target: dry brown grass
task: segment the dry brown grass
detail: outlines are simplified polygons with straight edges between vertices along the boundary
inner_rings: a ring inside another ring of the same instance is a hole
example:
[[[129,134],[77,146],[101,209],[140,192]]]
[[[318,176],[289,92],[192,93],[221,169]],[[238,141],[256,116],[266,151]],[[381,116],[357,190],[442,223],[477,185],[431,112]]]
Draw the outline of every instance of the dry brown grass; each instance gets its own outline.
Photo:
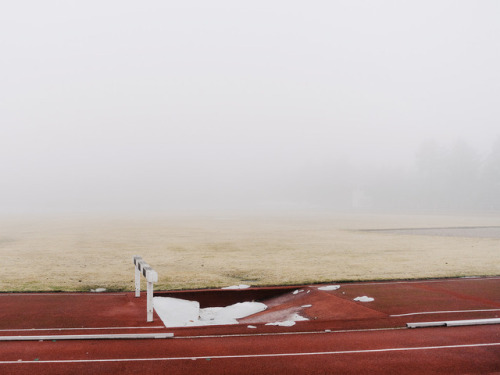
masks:
[[[13,291],[86,290],[98,286],[114,289],[133,290],[133,274],[132,255],[139,254],[159,272],[160,280],[155,289],[168,289],[218,287],[243,283],[254,285],[270,285],[355,280],[486,275],[500,275],[500,239],[423,236],[358,231],[365,229],[500,225],[500,216],[476,216],[374,215],[346,214],[340,215],[290,214],[281,216],[273,215],[243,215],[223,216],[123,218],[10,219],[1,221],[0,248],[2,263],[1,291]]]

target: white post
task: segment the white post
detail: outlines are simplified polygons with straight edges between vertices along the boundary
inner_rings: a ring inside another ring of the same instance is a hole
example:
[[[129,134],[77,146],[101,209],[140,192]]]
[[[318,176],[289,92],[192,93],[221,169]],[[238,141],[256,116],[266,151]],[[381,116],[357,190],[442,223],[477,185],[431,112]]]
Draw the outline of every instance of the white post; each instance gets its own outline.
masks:
[[[141,257],[136,255],[136,256],[133,257],[135,268],[135,297],[140,297],[140,287],[141,289],[140,282],[140,269],[139,263],[143,261]]]
[[[153,283],[148,281],[147,284],[147,322],[152,322],[153,320]]]
[[[157,272],[151,269],[151,267],[145,267],[144,270],[146,271],[147,289],[147,322],[152,322],[153,320],[153,282],[157,282],[158,280],[158,276]]]
[[[140,297],[140,272],[138,268],[136,268],[135,271],[135,297]]]
[[[157,272],[152,269],[140,256],[134,256],[133,258],[135,266],[135,297],[140,297],[140,274],[142,273],[146,279],[147,283],[147,322],[153,322],[153,283],[158,281],[158,276]]]

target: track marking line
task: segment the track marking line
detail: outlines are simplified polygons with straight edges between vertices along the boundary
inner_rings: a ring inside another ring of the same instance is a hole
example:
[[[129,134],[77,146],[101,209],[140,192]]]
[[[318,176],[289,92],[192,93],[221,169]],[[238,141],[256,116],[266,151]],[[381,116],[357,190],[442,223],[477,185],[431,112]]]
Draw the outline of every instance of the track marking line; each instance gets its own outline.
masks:
[[[173,339],[192,339],[215,338],[249,337],[268,336],[295,335],[320,334],[335,333],[342,333],[365,332],[375,332],[397,330],[405,330],[409,328],[405,326],[403,327],[377,328],[369,329],[336,330],[323,329],[315,331],[291,332],[272,332],[240,334],[224,334],[202,335],[173,336]],[[146,329],[151,328],[157,328],[166,329],[162,326],[157,327],[137,327]],[[32,332],[36,332],[36,330],[29,329],[24,331]],[[116,329],[113,327],[108,328],[103,329]],[[52,331],[52,329],[48,329],[46,330]]]
[[[122,340],[126,339],[130,340],[135,339],[156,339],[171,338],[175,335],[172,333],[146,333],[142,334],[102,334],[80,335],[58,335],[36,336],[0,336],[0,342],[7,341],[46,341],[53,340],[57,341],[62,340]]]
[[[125,296],[130,293],[117,293],[95,292],[91,292],[71,293],[61,292],[55,293],[33,292],[23,293],[25,292],[14,292],[8,293],[0,292],[0,297],[5,296],[28,296],[26,295],[33,296],[83,296],[81,295],[88,296]]]
[[[398,330],[402,330],[409,329],[405,326],[398,327],[373,328],[361,329],[354,329],[332,330],[327,328],[313,331],[303,331],[281,332],[246,333],[226,334],[220,334],[175,336],[174,339],[185,339],[208,338],[219,338],[242,337],[267,336],[296,335],[316,334],[335,333],[369,332],[374,332]],[[149,327],[145,326],[143,327],[107,327],[93,328],[89,327],[85,328],[54,328],[32,329],[8,329],[0,330],[0,332],[32,332],[34,333],[38,331],[67,331],[90,330],[94,330],[143,329],[166,329],[166,326],[153,326]],[[178,332],[177,334],[182,334],[182,332]]]
[[[166,326],[142,326],[140,327],[80,327],[70,328],[66,327],[64,328],[41,328],[19,329],[0,329],[0,332],[25,332],[48,331],[66,331],[89,330],[108,330],[143,329],[162,329]]]
[[[445,278],[441,279],[423,280],[394,281],[377,282],[377,281],[354,283],[345,282],[340,284],[344,287],[348,287],[350,285],[370,285],[375,286],[377,285],[406,284],[434,283],[450,282],[467,281],[477,281],[496,280],[500,280],[500,277],[483,277],[480,276],[476,277],[467,277],[447,279]],[[315,285],[310,285],[308,286],[312,287]]]
[[[485,312],[500,311],[500,309],[482,309],[478,310],[465,310],[445,311],[439,311],[423,312],[419,312],[400,314],[390,315],[390,317],[398,317],[415,315],[436,314],[455,313],[459,313],[480,312]]]
[[[405,330],[409,328],[405,326],[405,327],[382,328],[366,329],[339,330],[333,330],[326,329],[314,331],[292,332],[273,332],[259,333],[237,334],[224,334],[216,335],[182,336],[176,336],[172,338],[176,339],[187,339],[210,338],[220,338],[243,337],[268,336],[295,335],[319,334],[338,333],[368,332],[374,332],[396,330]]]
[[[386,352],[407,351],[433,350],[469,348],[481,347],[500,346],[500,341],[493,343],[466,344],[458,345],[433,346],[421,347],[413,347],[393,348],[377,349],[355,350],[320,352],[279,353],[269,354],[225,355],[227,356],[203,356],[181,357],[140,358],[127,358],[105,359],[64,360],[10,361],[0,361],[0,365],[5,364],[31,364],[35,363],[39,364],[64,363],[92,363],[115,362],[153,361],[170,361],[187,360],[210,359],[228,359],[251,358],[285,357],[304,356],[336,355],[347,354],[378,353]]]

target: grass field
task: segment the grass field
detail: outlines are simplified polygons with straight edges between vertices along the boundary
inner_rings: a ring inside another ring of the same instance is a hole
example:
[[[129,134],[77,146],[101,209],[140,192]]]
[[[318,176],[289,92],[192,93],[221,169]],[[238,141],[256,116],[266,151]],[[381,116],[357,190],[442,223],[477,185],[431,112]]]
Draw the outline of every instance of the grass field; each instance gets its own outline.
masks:
[[[141,255],[159,274],[159,283],[155,286],[155,290],[193,288],[219,287],[237,284],[264,285],[292,284],[352,280],[395,279],[460,276],[500,275],[500,238],[447,237],[367,231],[362,229],[420,228],[500,226],[500,216],[340,214],[291,213],[286,215],[243,214],[176,216],[169,217],[149,216],[113,218],[109,217],[13,218],[1,220],[0,251],[2,262],[2,276],[0,280],[0,291],[23,291],[86,290],[97,287],[119,290],[133,290],[133,254]]]

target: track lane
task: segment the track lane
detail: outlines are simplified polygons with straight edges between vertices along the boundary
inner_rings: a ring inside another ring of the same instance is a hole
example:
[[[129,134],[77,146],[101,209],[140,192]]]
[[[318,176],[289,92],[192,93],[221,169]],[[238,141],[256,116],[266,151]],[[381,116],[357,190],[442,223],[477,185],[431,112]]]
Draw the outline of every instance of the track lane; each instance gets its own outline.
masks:
[[[155,358],[239,356],[278,354],[338,352],[386,350],[398,350],[404,348],[445,347],[483,345],[496,344],[500,342],[500,324],[490,326],[472,326],[447,328],[443,327],[412,329],[369,331],[326,332],[315,334],[267,335],[216,337],[185,337],[149,340],[116,340],[60,341],[6,342],[0,343],[0,365],[8,361],[26,361],[93,360]]]
[[[165,372],[172,374],[198,373],[213,374],[297,373],[320,374],[336,372],[358,374],[369,373],[374,374],[403,373],[407,374],[460,373],[478,374],[500,371],[500,326],[479,327],[436,328],[389,331],[347,332],[302,335],[213,338],[185,338],[158,340],[101,342],[36,342],[27,347],[14,345],[7,351],[1,346],[0,372],[9,374],[106,373],[137,374],[142,371]]]
[[[50,299],[54,303],[85,301],[86,305],[92,302],[99,306],[102,301],[107,307],[94,317],[77,315],[89,309],[75,308],[66,311],[43,302],[42,307],[50,307],[45,313],[48,320],[41,323],[38,317],[18,303],[21,299],[4,295],[0,300],[2,307],[11,307],[0,312],[0,317],[8,318],[0,324],[0,336],[16,334],[24,335],[49,334],[98,333],[175,332],[175,338],[148,340],[115,340],[8,342],[0,343],[0,373],[16,375],[81,373],[106,374],[144,374],[144,372],[178,374],[194,373],[215,374],[327,374],[331,373],[358,374],[464,374],[500,373],[500,325],[445,328],[404,329],[406,322],[421,321],[496,318],[500,314],[497,305],[500,301],[498,277],[481,280],[477,279],[356,284],[343,284],[340,290],[329,292],[334,296],[350,300],[359,295],[373,294],[376,302],[358,305],[383,312],[385,316],[348,316],[341,319],[333,315],[298,323],[292,327],[275,327],[260,325],[255,329],[248,329],[246,324],[239,325],[167,329],[158,324],[159,320],[150,325],[144,323],[144,300],[131,298],[129,294],[111,295],[109,301],[105,295],[64,299],[65,294],[29,297],[30,302]],[[437,288],[419,288],[418,284],[433,285]],[[14,313],[16,307],[25,312],[23,316]]]

